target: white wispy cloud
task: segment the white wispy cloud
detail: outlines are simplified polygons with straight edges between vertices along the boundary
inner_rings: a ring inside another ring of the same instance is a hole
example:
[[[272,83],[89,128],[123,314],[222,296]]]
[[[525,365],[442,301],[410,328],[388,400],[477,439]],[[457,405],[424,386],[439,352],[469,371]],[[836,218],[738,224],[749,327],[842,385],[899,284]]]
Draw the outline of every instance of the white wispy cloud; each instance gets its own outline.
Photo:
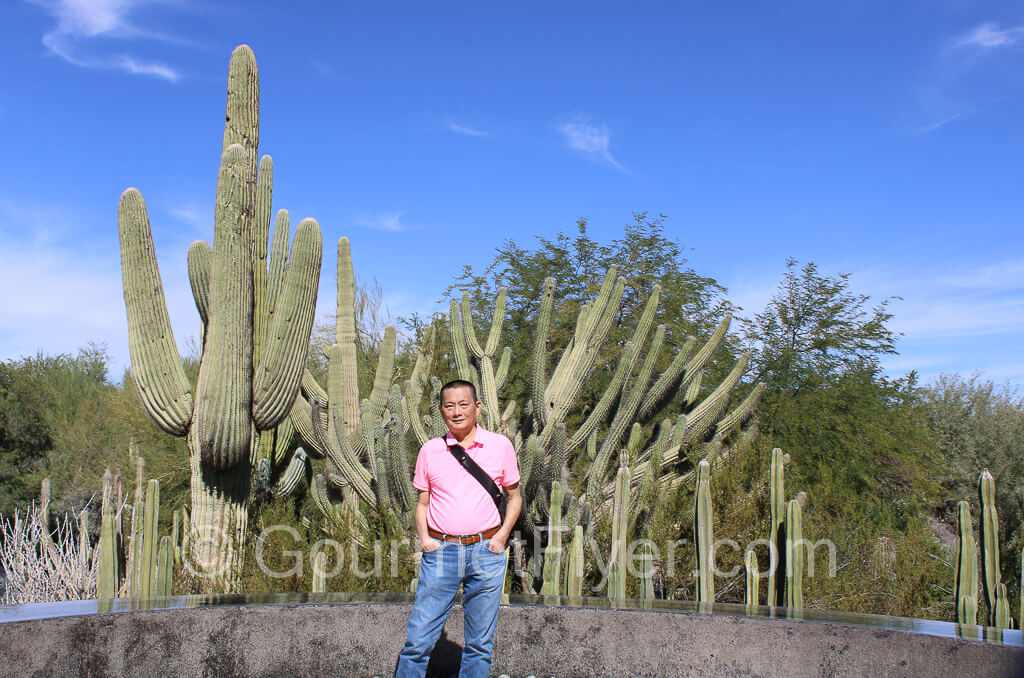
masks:
[[[373,215],[360,215],[354,218],[355,224],[361,227],[376,230],[391,232],[398,232],[406,230],[407,226],[401,222],[402,213],[396,211]]]
[[[594,124],[585,116],[577,115],[559,126],[559,130],[564,137],[566,145],[593,160],[605,162],[619,169],[623,169],[610,152],[610,139],[611,135],[606,124]]]
[[[478,137],[488,136],[487,132],[460,124],[450,120],[447,124],[447,129],[456,133],[469,136]]]
[[[173,82],[180,79],[180,73],[170,66],[155,61],[143,60],[128,54],[113,55],[101,49],[99,54],[83,49],[87,45],[96,45],[97,41],[114,39],[125,40],[157,39],[174,41],[174,39],[140,27],[130,19],[130,13],[146,4],[153,4],[155,0],[28,0],[33,4],[43,7],[55,20],[56,24],[43,35],[42,42],[51,53],[77,66],[88,68],[118,69],[128,73],[155,77]]]
[[[928,134],[937,130],[961,118],[962,117],[961,113],[955,113],[939,120],[922,126],[913,131],[917,134]]]
[[[1024,39],[1024,26],[1018,26],[1002,29],[996,23],[986,22],[976,27],[967,33],[954,39],[953,44],[957,47],[968,47],[990,49],[1012,45]]]

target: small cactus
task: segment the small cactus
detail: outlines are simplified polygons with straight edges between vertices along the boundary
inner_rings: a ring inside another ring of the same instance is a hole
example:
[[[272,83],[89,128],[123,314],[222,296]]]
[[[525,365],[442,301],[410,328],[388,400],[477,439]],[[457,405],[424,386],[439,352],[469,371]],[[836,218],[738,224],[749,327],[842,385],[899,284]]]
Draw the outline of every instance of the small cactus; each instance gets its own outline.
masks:
[[[313,562],[312,589],[312,593],[325,593],[327,589],[326,587],[327,555],[325,550],[321,549],[315,554]]]
[[[780,606],[784,604],[783,594],[784,588],[783,584],[785,575],[784,554],[785,541],[784,536],[784,525],[786,509],[786,503],[784,489],[784,456],[782,450],[774,447],[771,452],[769,483],[770,499],[770,528],[769,539],[771,543],[770,554],[774,557],[769,571],[766,606]]]
[[[958,504],[958,524],[959,540],[955,587],[955,596],[957,607],[957,617],[959,624],[977,624],[978,595],[977,545],[975,540],[969,503],[961,500]]]
[[[796,499],[791,499],[787,505],[786,518],[786,595],[787,606],[793,610],[799,610],[803,608],[803,580],[805,549],[802,528],[802,513],[800,502]]]
[[[555,480],[552,484],[550,498],[548,533],[548,543],[544,553],[543,572],[543,579],[541,594],[547,596],[558,596],[561,592],[560,580],[562,557],[562,531],[564,527],[562,520],[562,505],[564,493],[562,481]]]
[[[582,525],[575,525],[573,536],[570,544],[566,570],[566,595],[577,598],[583,595],[582,591],[584,572],[584,529]]]
[[[697,556],[697,603],[713,603],[715,595],[714,586],[713,531],[713,518],[710,483],[710,466],[706,460],[702,460],[698,465],[697,478],[697,487],[694,512],[695,516],[695,526],[694,531]]]
[[[745,553],[746,594],[745,602],[748,609],[755,607],[759,604],[759,575],[758,564],[756,554],[752,548]]]
[[[624,463],[619,469],[616,477],[612,513],[612,530],[611,553],[609,558],[608,589],[608,598],[612,600],[624,599],[626,595],[626,550],[629,508],[629,492],[630,470]]]
[[[999,527],[995,499],[995,481],[988,469],[984,469],[979,477],[979,495],[981,507],[981,528],[984,589],[985,596],[990,612],[990,625],[999,626],[996,622],[997,607],[996,603],[997,591],[1000,581],[999,542]]]

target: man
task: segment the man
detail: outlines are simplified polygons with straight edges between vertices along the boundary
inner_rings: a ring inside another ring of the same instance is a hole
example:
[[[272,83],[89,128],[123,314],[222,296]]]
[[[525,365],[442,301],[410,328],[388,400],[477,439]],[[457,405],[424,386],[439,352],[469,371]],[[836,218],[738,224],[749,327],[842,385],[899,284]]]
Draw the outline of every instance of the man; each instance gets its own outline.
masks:
[[[420,493],[415,512],[416,529],[423,553],[414,605],[407,626],[407,641],[399,657],[396,678],[424,677],[431,650],[437,642],[461,583],[466,637],[459,678],[484,678],[488,676],[506,565],[505,546],[520,512],[522,500],[518,485],[520,477],[513,445],[505,436],[485,430],[476,423],[482,407],[472,383],[455,379],[441,389],[439,409],[449,431],[445,437],[430,439],[419,451],[413,483]],[[508,502],[503,522],[491,494],[449,451],[456,444],[500,486],[504,486]]]

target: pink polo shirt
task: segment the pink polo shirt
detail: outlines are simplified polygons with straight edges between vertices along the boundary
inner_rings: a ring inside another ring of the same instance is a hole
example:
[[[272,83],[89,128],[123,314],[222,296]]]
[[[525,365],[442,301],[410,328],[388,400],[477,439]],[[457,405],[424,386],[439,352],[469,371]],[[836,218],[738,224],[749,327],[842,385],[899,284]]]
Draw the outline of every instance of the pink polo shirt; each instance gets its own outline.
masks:
[[[484,531],[500,524],[500,517],[493,500],[480,484],[452,455],[441,438],[431,438],[420,448],[416,464],[413,484],[418,490],[430,492],[427,520],[428,526],[440,532],[455,535],[467,535]],[[466,449],[467,454],[502,488],[518,483],[520,478],[514,446],[505,436],[488,431],[477,425],[473,444]],[[449,432],[446,436],[449,446],[458,443]]]

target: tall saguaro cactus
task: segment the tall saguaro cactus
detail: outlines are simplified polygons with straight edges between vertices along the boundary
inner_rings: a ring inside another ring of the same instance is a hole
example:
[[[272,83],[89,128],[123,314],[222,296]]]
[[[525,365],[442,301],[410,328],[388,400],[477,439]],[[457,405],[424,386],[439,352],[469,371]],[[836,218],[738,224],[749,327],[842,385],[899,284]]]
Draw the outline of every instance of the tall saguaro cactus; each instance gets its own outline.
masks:
[[[145,204],[140,191],[130,187],[120,198],[119,217],[122,268],[133,376],[146,411],[164,431],[187,437],[192,469],[192,566],[201,574],[215,574],[231,588],[246,540],[252,464],[258,450],[260,433],[274,428],[286,418],[299,389],[314,315],[321,258],[321,233],[316,221],[305,219],[296,230],[289,262],[287,258],[287,216],[279,216],[271,262],[272,282],[264,271],[271,190],[271,162],[267,156],[256,171],[259,133],[259,84],[255,56],[244,44],[233,51],[229,71],[226,120],[217,189],[213,246],[194,244],[189,256],[190,279],[204,326],[204,341],[195,395],[186,379],[169,320]]]

